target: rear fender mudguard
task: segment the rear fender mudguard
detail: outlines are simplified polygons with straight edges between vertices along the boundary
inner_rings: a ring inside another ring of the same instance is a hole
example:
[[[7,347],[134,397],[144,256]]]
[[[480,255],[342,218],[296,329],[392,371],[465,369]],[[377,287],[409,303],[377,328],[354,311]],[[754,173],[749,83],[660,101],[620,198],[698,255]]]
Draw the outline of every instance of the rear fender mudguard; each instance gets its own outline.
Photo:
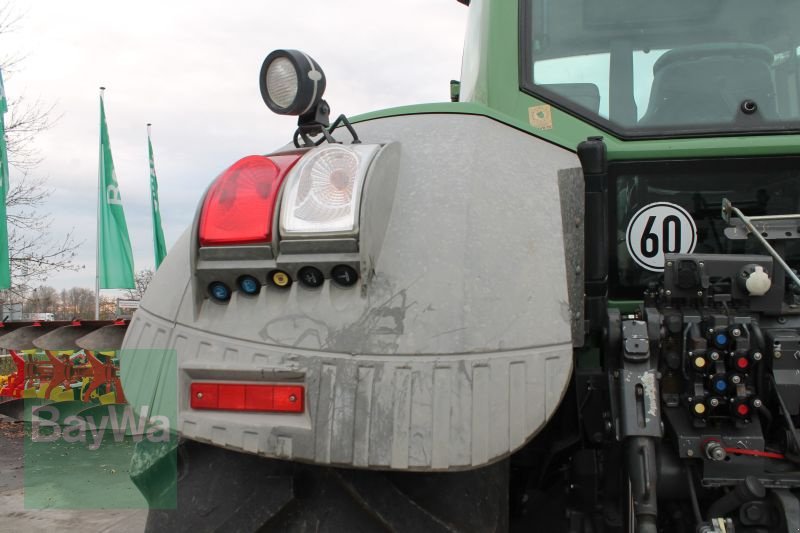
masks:
[[[565,392],[572,369],[573,328],[581,322],[582,222],[581,218],[582,176],[575,154],[486,117],[450,114],[388,117],[357,124],[362,142],[393,144],[392,157],[374,163],[367,180],[361,213],[360,282],[347,289],[328,282],[313,291],[295,282],[288,291],[266,285],[256,298],[236,293],[226,305],[210,301],[191,271],[197,253],[191,231],[180,239],[161,266],[129,328],[124,348],[161,348],[175,350],[177,368],[172,379],[156,354],[121,361],[126,395],[135,406],[177,394],[179,431],[183,437],[269,457],[365,468],[412,470],[465,470],[489,464],[509,455],[532,438],[553,414]],[[250,413],[192,410],[189,405],[189,385],[194,380],[302,383],[306,391],[306,408],[303,414]],[[172,393],[160,390],[177,385]]]

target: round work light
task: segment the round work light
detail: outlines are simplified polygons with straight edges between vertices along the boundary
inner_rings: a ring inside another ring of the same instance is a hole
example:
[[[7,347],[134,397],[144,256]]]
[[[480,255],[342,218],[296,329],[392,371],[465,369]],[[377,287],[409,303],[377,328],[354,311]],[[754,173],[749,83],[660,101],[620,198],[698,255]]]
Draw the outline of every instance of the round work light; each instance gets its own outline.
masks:
[[[275,113],[286,115],[303,115],[313,110],[322,98],[326,85],[324,73],[318,64],[309,56],[303,52],[296,50],[275,50],[269,54],[262,64],[259,82],[261,94],[267,106]]]

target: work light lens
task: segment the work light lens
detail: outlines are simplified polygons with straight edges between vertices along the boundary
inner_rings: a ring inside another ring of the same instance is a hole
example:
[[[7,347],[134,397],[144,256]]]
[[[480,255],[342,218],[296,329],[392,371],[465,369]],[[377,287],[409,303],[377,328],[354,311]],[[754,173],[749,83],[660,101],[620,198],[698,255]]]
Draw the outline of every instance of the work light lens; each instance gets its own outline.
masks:
[[[326,88],[326,82],[324,74],[319,65],[309,56],[302,51],[281,49],[272,52],[264,59],[259,75],[259,89],[265,103],[273,112],[284,115],[302,115],[313,112],[316,105],[320,103]]]
[[[278,57],[267,67],[266,81],[266,85],[269,97],[275,105],[281,108],[289,108],[295,100],[298,92],[298,78],[296,69],[290,60],[285,57]]]
[[[356,234],[357,228],[361,193],[365,177],[369,164],[379,148],[378,145],[343,146],[332,145],[315,149],[301,160],[295,170],[288,175],[287,191],[284,196],[281,214],[281,232],[283,236],[291,236],[322,235],[326,234],[337,235]]]
[[[249,276],[243,276],[238,280],[238,284],[241,291],[249,295],[256,295],[260,291],[261,285],[255,277],[247,275]]]

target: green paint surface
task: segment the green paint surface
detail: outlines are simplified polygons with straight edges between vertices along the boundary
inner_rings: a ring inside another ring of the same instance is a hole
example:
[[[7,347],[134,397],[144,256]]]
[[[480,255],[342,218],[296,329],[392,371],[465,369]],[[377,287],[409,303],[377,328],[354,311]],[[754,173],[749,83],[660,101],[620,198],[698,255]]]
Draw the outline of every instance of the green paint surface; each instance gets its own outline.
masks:
[[[590,136],[603,136],[607,146],[610,160],[702,158],[707,157],[743,157],[800,154],[800,135],[767,135],[672,138],[649,140],[622,140],[555,107],[550,107],[552,127],[548,129],[535,129],[529,122],[529,108],[547,104],[520,90],[519,55],[519,3],[507,0],[474,0],[471,4],[464,53],[460,91],[462,102],[415,105],[383,110],[356,116],[352,120],[357,122],[385,117],[429,113],[457,113],[486,116],[573,151],[577,149],[578,144]]]

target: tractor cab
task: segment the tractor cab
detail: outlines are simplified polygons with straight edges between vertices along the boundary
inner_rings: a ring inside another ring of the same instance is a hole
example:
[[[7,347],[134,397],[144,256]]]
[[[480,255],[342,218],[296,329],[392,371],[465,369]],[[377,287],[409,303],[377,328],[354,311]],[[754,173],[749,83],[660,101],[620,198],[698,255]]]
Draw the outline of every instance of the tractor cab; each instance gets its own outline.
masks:
[[[679,2],[658,3],[621,0],[585,1],[526,0],[521,27],[523,90],[548,101],[623,139],[719,134],[723,135],[789,131],[800,127],[800,3],[780,1],[750,2],[737,1]]]

